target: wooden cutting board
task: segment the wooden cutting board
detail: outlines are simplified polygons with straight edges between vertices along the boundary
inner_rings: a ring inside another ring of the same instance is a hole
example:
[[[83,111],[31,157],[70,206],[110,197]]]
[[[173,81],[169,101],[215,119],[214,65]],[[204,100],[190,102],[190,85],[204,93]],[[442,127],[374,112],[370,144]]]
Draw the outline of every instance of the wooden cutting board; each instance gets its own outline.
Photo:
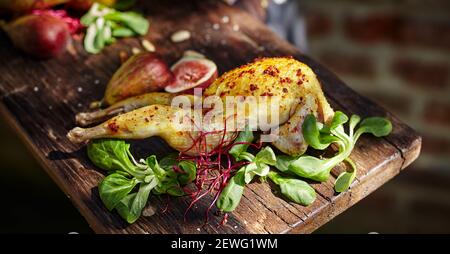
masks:
[[[333,184],[341,169],[334,169],[331,177],[326,183],[312,183],[318,194],[316,201],[308,208],[288,202],[276,195],[267,183],[252,182],[246,189],[240,205],[230,216],[226,225],[217,227],[223,217],[210,214],[208,223],[204,225],[204,212],[211,199],[207,198],[184,216],[190,198],[170,199],[151,198],[147,213],[153,210],[155,214],[149,217],[143,217],[130,226],[116,214],[107,211],[99,198],[96,186],[104,174],[89,162],[84,147],[71,144],[64,135],[75,126],[74,116],[77,112],[87,110],[91,101],[101,99],[108,80],[120,65],[119,52],[126,51],[130,54],[132,47],[140,47],[140,40],[136,38],[121,40],[97,55],[88,55],[83,50],[80,41],[74,41],[70,51],[57,58],[46,61],[37,61],[23,55],[12,47],[4,34],[0,34],[0,93],[2,114],[15,129],[52,178],[72,201],[86,219],[94,231],[100,233],[284,233],[288,232],[310,233],[366,196],[396,175],[419,155],[422,140],[413,130],[387,111],[350,89],[332,73],[285,41],[279,38],[258,20],[245,12],[217,1],[160,1],[166,4],[147,3],[144,10],[151,23],[149,34],[145,37],[156,45],[157,50],[167,62],[172,63],[179,58],[184,50],[193,49],[201,52],[216,62],[221,73],[262,56],[292,56],[312,67],[320,79],[327,97],[334,109],[363,116],[386,116],[393,122],[393,133],[387,137],[379,139],[366,135],[361,138],[351,156],[358,166],[357,178],[348,192],[338,194],[333,191]],[[134,143],[133,152],[144,155],[154,154],[163,155],[171,150],[159,138],[152,138]],[[192,39],[176,44],[170,41],[170,34],[181,29],[191,30]],[[228,24],[221,21],[226,15],[229,19]]]

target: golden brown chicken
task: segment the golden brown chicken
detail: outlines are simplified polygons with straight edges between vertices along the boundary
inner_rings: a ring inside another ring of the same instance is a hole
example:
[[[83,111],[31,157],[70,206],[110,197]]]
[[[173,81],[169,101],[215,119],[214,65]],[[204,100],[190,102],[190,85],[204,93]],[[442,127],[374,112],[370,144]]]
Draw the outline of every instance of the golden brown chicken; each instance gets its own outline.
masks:
[[[205,90],[202,98],[204,103],[210,95],[221,99],[221,103],[225,104],[226,98],[232,96],[238,105],[247,102],[247,98],[256,98],[256,106],[244,107],[242,111],[233,111],[226,104],[221,117],[214,116],[208,124],[189,129],[180,130],[180,123],[174,115],[181,116],[185,120],[194,118],[195,114],[205,115],[205,109],[199,112],[190,108],[171,106],[172,99],[177,98],[173,94],[159,93],[152,93],[130,98],[106,109],[91,113],[82,113],[77,116],[77,121],[81,124],[87,124],[114,114],[124,113],[92,128],[75,128],[68,133],[68,138],[73,142],[83,142],[91,139],[112,137],[113,138],[140,139],[155,136],[161,136],[174,149],[192,154],[201,152],[194,144],[202,132],[213,130],[227,130],[227,137],[231,139],[238,129],[231,127],[229,123],[233,123],[235,127],[242,127],[252,122],[256,123],[256,128],[261,130],[263,126],[259,119],[272,119],[264,128],[278,128],[278,138],[272,141],[273,145],[283,152],[290,155],[298,155],[304,153],[307,147],[302,135],[301,128],[304,118],[309,114],[314,114],[320,122],[326,122],[330,120],[334,113],[321,90],[321,86],[314,72],[306,65],[294,59],[280,57],[259,59],[251,63],[232,70],[224,74]],[[217,133],[217,135],[208,135],[205,141],[209,150],[214,148],[221,140],[223,134]],[[276,110],[262,106],[268,101],[276,102]],[[194,96],[187,96],[188,100],[193,101]]]

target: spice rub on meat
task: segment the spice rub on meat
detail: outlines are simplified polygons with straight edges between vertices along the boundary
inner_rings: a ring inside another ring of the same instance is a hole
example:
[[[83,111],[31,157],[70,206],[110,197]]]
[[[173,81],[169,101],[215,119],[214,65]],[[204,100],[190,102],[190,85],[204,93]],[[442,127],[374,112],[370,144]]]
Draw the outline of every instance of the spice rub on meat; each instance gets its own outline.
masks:
[[[306,150],[307,145],[303,138],[301,127],[305,117],[309,114],[315,115],[319,122],[328,122],[334,114],[323,93],[320,83],[312,69],[307,65],[292,58],[284,57],[276,57],[274,58],[262,58],[227,72],[214,81],[203,93],[203,98],[214,95],[224,100],[229,96],[252,97],[260,98],[269,97],[278,98],[278,117],[279,137],[271,143],[284,153],[291,155],[300,155]],[[69,139],[75,142],[81,142],[92,139],[108,137],[127,138],[145,138],[153,136],[159,136],[166,140],[172,147],[180,151],[192,143],[191,137],[196,135],[195,131],[191,133],[177,131],[167,117],[181,110],[170,106],[172,96],[162,93],[150,93],[141,96],[129,98],[126,102],[120,102],[120,106],[112,106],[99,112],[95,112],[95,116],[118,112],[124,114],[117,116],[103,124],[88,129],[76,128],[68,134]],[[273,117],[270,111],[262,112],[255,108],[245,110],[245,121],[266,114],[265,117]],[[113,131],[107,126],[112,120],[119,125],[118,131]],[[209,143],[212,149],[220,139],[212,137]],[[154,117],[149,119],[149,110]],[[192,114],[188,108],[185,114]],[[127,125],[123,132],[121,125]],[[190,152],[194,154],[199,151],[194,150]],[[89,114],[84,113],[84,117],[89,117]],[[157,99],[161,96],[165,99]],[[155,108],[154,104],[160,106]],[[192,99],[192,95],[187,96]]]

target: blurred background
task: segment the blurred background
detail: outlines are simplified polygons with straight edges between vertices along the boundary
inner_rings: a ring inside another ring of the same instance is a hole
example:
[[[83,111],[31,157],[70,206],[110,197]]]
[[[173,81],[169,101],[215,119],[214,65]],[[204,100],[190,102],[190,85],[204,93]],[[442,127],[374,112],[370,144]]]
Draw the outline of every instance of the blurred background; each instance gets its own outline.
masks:
[[[446,0],[320,0],[255,1],[245,0],[244,4],[256,3],[263,8],[268,7],[264,20],[281,36],[295,44],[303,51],[331,69],[352,88],[387,108],[419,132],[423,138],[422,154],[416,162],[378,190],[319,229],[317,233],[450,233],[450,1]],[[82,233],[92,232],[83,218],[33,158],[13,131],[0,118],[0,139],[5,144],[0,151],[0,158],[3,168],[0,172],[0,192],[5,193],[0,214],[3,220],[0,232],[51,232],[66,233],[74,231]]]

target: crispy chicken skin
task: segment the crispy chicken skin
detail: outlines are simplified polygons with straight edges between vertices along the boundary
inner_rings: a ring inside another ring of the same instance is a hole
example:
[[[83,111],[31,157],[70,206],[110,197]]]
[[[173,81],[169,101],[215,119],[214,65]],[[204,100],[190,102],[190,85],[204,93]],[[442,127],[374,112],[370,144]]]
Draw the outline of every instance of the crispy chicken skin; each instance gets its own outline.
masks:
[[[278,114],[279,138],[271,143],[283,152],[290,155],[298,155],[304,153],[307,147],[302,135],[301,126],[306,115],[313,114],[322,122],[328,122],[334,114],[323,93],[319,82],[313,71],[306,65],[292,58],[282,57],[275,58],[263,58],[225,73],[211,84],[204,92],[203,98],[214,95],[221,98],[224,103],[227,96],[241,96],[245,98],[252,96],[256,97],[259,103],[261,98],[270,99],[277,99]],[[192,109],[183,109],[170,106],[169,102],[172,97],[163,93],[154,93],[128,99],[119,105],[115,105],[94,114],[99,114],[103,117],[128,111],[130,112],[117,116],[100,125],[88,129],[76,128],[68,133],[68,138],[73,142],[77,143],[97,138],[112,138],[139,139],[154,136],[160,136],[172,147],[180,151],[184,151],[192,146],[192,137],[197,135],[197,131],[179,131],[170,117],[182,110],[184,114],[193,116]],[[237,126],[242,126],[257,117],[275,117],[269,109],[261,111],[260,107],[246,107],[243,119],[244,123],[238,121],[235,113],[230,113],[225,107],[225,119],[216,119],[222,128],[230,119],[237,122]],[[213,149],[218,143],[222,135],[218,133],[217,137],[211,136],[208,141],[209,149]],[[95,116],[84,121],[91,122],[97,120]],[[194,149],[188,152],[195,155],[198,150]],[[228,136],[235,136],[231,130]]]

